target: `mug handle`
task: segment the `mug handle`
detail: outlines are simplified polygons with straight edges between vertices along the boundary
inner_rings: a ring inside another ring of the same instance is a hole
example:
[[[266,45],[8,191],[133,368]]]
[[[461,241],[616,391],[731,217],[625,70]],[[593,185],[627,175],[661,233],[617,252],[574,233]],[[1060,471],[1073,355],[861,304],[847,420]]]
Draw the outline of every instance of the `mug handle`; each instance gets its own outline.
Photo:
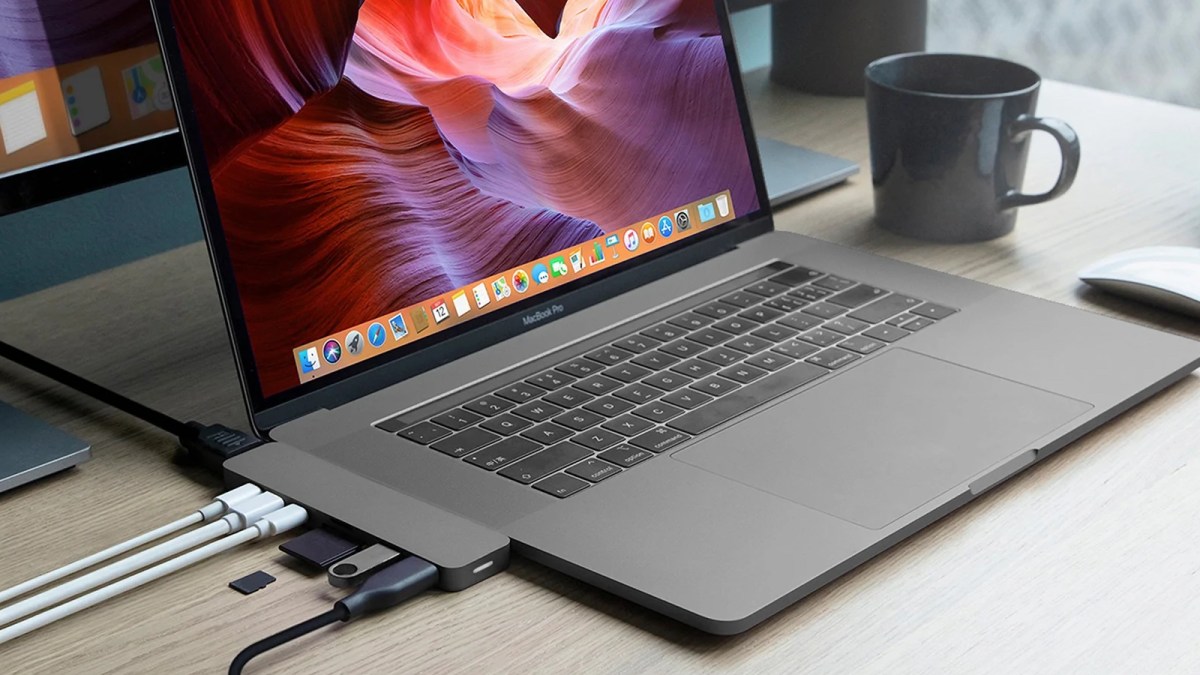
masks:
[[[1010,128],[1010,138],[1014,140],[1023,135],[1038,130],[1051,134],[1058,142],[1062,155],[1062,164],[1057,183],[1047,192],[1039,194],[1025,194],[1014,188],[1009,190],[1000,200],[1000,206],[1004,209],[1027,206],[1047,202],[1064,194],[1072,185],[1075,180],[1081,156],[1081,149],[1078,135],[1071,126],[1060,120],[1053,118],[1043,118],[1026,114],[1017,118]]]

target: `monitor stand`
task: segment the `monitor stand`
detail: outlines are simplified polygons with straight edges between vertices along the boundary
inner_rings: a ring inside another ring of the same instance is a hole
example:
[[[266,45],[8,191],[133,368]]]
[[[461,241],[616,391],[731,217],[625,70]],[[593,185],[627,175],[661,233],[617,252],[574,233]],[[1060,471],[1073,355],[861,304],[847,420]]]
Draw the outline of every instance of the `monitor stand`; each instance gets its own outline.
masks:
[[[800,198],[841,183],[859,172],[859,166],[853,162],[767,138],[759,138],[758,143],[767,187],[772,207],[776,208]]]
[[[0,402],[0,493],[72,467],[91,458],[90,445]]]

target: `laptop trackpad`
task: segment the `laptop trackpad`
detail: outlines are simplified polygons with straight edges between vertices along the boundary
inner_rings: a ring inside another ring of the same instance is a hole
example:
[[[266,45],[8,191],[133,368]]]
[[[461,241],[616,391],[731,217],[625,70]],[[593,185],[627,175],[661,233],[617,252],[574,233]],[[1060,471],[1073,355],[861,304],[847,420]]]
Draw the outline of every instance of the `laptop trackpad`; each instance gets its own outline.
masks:
[[[774,406],[674,455],[676,459],[866,527],[879,529],[989,467],[1021,452],[1041,437],[1093,407],[1088,404],[906,350],[893,350]]]

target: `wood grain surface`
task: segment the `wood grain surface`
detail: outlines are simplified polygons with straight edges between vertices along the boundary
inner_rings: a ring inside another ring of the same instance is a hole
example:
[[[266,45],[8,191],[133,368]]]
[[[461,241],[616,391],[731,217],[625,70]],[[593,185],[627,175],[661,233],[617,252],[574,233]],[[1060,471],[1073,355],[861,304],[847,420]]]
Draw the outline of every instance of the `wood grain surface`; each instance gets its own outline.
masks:
[[[460,594],[428,594],[401,610],[320,632],[253,662],[247,673],[737,672],[886,673],[979,672],[1016,673],[1200,673],[1200,378],[1195,375],[746,634],[731,638],[709,637],[530,562],[516,561],[508,573]],[[863,162],[863,175],[777,214],[779,227],[1198,338],[1200,322],[1086,291],[1075,279],[1077,269],[1103,255],[1139,245],[1200,245],[1200,112],[1051,82],[1046,85],[1040,111],[1070,121],[1082,136],[1084,157],[1077,184],[1065,198],[1022,211],[1016,233],[999,241],[959,246],[930,245],[890,235],[873,226],[863,100],[815,98],[777,89],[759,72],[747,82],[760,133]],[[198,244],[0,305],[0,336],[176,415],[244,425],[245,418],[204,248]],[[327,608],[340,593],[288,566],[272,540],[242,548],[0,647],[0,673],[220,673],[241,646]],[[210,498],[220,486],[200,472],[173,464],[171,438],[17,368],[0,363],[0,398],[92,442],[96,458],[80,468],[0,496],[0,588],[9,586],[186,512]],[[1037,140],[1026,187],[1049,186],[1059,167],[1053,142]],[[246,598],[225,587],[228,582],[260,568],[279,581]]]

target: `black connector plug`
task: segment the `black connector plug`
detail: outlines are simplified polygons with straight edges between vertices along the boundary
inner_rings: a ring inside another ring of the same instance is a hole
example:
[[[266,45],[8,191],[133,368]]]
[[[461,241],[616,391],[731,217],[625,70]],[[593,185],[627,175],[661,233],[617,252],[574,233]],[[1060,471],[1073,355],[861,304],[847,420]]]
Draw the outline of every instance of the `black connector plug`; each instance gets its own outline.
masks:
[[[346,621],[358,618],[366,614],[396,606],[432,588],[438,582],[438,569],[430,563],[414,556],[410,556],[371,575],[356,592],[337,602],[335,606],[345,610],[347,614]]]
[[[185,453],[184,457],[219,474],[223,463],[229,459],[265,443],[256,436],[222,425],[206,425],[195,422],[187,422],[185,431],[179,436],[179,441]]]
[[[439,572],[436,566],[420,558],[410,556],[380,570],[367,579],[356,592],[337,602],[332,609],[248,646],[236,655],[229,668],[229,675],[240,675],[251,659],[272,649],[334,623],[351,621],[367,614],[396,606],[437,585]]]

